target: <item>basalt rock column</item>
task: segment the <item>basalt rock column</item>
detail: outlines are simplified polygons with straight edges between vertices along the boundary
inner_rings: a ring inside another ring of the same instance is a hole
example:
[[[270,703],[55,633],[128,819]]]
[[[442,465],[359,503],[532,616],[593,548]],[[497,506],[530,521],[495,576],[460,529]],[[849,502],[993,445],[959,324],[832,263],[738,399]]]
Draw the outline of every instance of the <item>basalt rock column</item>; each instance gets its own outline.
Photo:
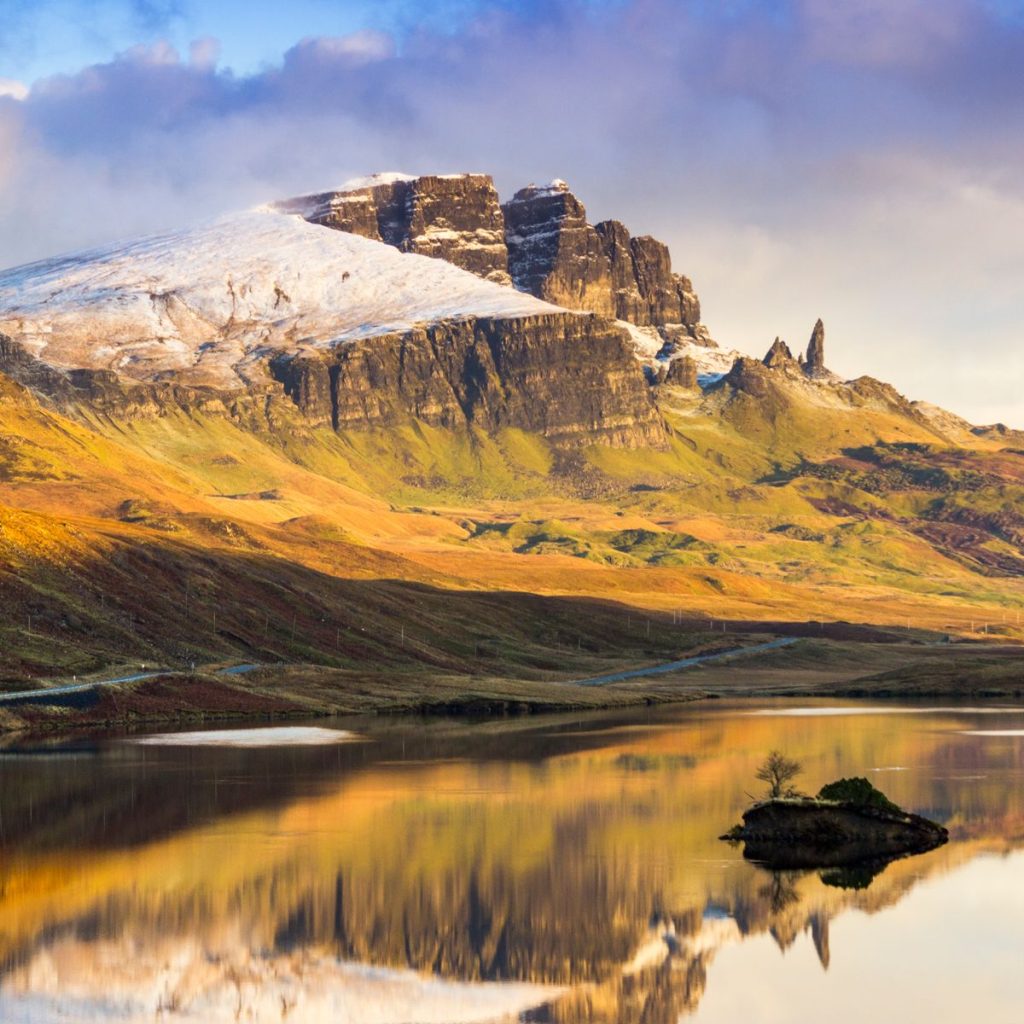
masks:
[[[808,345],[804,369],[808,376],[814,377],[823,375],[827,373],[824,361],[824,342],[825,334],[823,322],[819,317],[815,325]]]

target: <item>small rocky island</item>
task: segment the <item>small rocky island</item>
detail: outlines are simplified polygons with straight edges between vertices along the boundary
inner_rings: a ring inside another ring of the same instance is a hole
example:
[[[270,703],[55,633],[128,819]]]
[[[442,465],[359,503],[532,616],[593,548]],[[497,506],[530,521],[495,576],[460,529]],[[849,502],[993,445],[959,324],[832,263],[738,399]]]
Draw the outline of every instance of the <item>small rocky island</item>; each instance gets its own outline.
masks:
[[[741,823],[722,836],[722,840],[744,842],[744,857],[777,869],[816,869],[885,861],[925,852],[947,842],[949,832],[937,823],[899,808],[865,778],[845,778],[824,786],[815,797],[803,795],[786,785],[800,770],[798,764],[773,751],[757,775],[770,784],[768,798],[754,803],[743,815]]]

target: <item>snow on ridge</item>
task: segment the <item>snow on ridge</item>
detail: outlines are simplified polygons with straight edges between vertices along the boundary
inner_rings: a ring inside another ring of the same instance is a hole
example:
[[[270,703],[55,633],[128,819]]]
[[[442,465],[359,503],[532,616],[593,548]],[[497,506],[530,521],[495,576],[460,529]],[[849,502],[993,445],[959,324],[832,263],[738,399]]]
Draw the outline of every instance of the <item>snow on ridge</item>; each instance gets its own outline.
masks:
[[[395,171],[388,172],[378,172],[370,175],[355,177],[343,183],[336,191],[342,192],[350,192],[382,185],[387,185],[416,180],[417,176]]]
[[[483,172],[461,172],[441,174],[417,175],[412,175],[402,172],[378,172],[374,174],[352,178],[345,182],[336,190],[323,190],[344,193],[364,190],[378,186],[417,181],[422,177],[430,177],[442,180],[459,180],[467,178],[484,177],[490,176]]]
[[[646,367],[654,371],[688,355],[694,360],[702,386],[706,386],[728,373],[734,363],[743,354],[736,350],[725,350],[715,347],[709,347],[690,341],[678,342],[670,354],[663,354],[666,343],[656,327],[640,327],[626,321],[618,320],[616,324],[627,332],[633,345],[635,357]]]
[[[186,383],[233,387],[263,376],[260,361],[271,352],[320,350],[356,339],[469,316],[512,318],[556,312],[560,309],[524,293],[479,278],[444,261],[400,251],[383,243],[309,224],[300,216],[262,207],[192,228],[0,271],[0,329],[47,363],[64,368],[109,369],[138,380],[158,380],[170,375]]]
[[[559,195],[569,193],[570,189],[568,184],[564,179],[555,178],[546,185],[538,186],[532,182],[514,195],[510,202],[515,203],[525,202],[538,197],[545,196]]]

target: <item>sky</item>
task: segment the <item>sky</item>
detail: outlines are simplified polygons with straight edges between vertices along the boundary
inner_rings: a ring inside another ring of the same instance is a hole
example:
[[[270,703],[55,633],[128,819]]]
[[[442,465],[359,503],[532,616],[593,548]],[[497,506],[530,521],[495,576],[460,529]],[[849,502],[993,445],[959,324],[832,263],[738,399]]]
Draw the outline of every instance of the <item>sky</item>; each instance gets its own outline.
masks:
[[[706,322],[719,343],[760,356],[777,334],[802,349],[818,316],[826,321],[828,365],[848,377],[870,374],[977,422],[1024,426],[1024,79],[1024,0],[350,0],[0,0],[0,267],[181,225],[382,169],[420,173],[488,171],[504,197],[528,183],[566,178],[594,221],[611,217],[670,243],[675,269],[693,278]]]

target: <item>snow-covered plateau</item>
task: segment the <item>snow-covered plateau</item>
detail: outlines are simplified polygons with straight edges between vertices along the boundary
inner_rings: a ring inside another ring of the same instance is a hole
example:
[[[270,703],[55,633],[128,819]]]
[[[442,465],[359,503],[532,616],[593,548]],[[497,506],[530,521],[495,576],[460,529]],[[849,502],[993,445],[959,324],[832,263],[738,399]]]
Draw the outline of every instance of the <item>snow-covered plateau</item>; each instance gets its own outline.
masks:
[[[109,369],[135,380],[159,380],[169,376],[186,383],[233,388],[261,376],[260,361],[272,352],[323,349],[364,337],[465,316],[513,318],[556,312],[560,309],[524,293],[479,278],[444,261],[400,251],[383,243],[311,224],[299,217],[266,207],[222,218],[214,223],[0,271],[0,329],[46,363],[63,368]]]

